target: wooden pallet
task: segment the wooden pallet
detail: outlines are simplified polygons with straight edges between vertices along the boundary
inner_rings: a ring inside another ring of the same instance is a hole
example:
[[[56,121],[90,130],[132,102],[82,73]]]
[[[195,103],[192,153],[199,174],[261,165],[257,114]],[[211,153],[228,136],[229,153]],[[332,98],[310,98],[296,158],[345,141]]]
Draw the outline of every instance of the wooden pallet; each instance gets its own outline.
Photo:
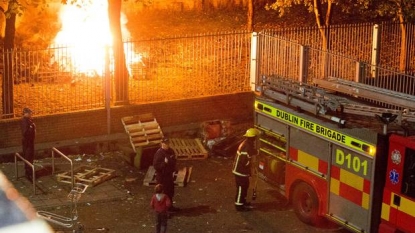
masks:
[[[85,184],[90,186],[94,186],[99,184],[114,177],[115,175],[115,170],[103,168],[96,168],[88,166],[82,166],[74,170],[74,182],[76,183],[80,183]],[[68,171],[56,175],[58,181],[60,182],[67,183],[71,183],[71,173],[72,172]]]
[[[181,160],[187,160],[206,159],[208,156],[208,152],[204,147],[200,139],[188,139],[173,138],[169,139],[170,143],[170,147],[172,148],[175,153],[176,157],[176,159]]]
[[[140,147],[152,146],[156,145],[161,142],[161,140],[163,137],[163,133],[158,123],[152,113],[144,114],[124,117],[121,119],[125,130],[129,137],[131,145],[134,151],[137,152],[137,148]]]
[[[184,167],[174,174],[174,182],[175,186],[182,187],[186,186],[190,179],[190,176],[192,171],[192,167]],[[143,185],[147,186],[151,186],[156,184],[155,171],[154,167],[152,166],[150,166],[147,171],[146,175],[143,181]]]

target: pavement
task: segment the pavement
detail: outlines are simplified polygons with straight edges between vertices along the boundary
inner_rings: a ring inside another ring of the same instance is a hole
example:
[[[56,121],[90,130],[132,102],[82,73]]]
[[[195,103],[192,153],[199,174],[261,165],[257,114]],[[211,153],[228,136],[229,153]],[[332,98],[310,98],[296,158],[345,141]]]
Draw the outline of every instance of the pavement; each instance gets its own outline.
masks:
[[[33,189],[33,182],[28,180],[24,174],[24,163],[20,160],[17,167],[18,173],[16,178],[15,162],[14,164],[13,154],[20,151],[22,147],[4,148],[0,149],[0,155],[3,159],[7,157],[8,162],[0,163],[0,170],[7,178],[22,196],[26,197],[36,210],[47,209],[55,207],[72,205],[68,196],[72,188],[70,183],[65,183],[58,181],[56,175],[61,173],[70,171],[70,165],[68,161],[63,159],[59,155],[55,155],[55,173],[52,174],[51,148],[56,148],[68,157],[72,159],[74,169],[82,166],[101,167],[104,159],[115,155],[117,160],[123,160],[122,156],[123,152],[114,151],[114,147],[129,141],[125,133],[115,134],[82,138],[77,139],[45,143],[39,143],[35,145],[37,153],[35,159],[34,164],[36,173],[35,188],[35,192]],[[81,197],[78,202],[80,204],[84,203],[89,204],[95,202],[106,201],[128,197],[129,195],[115,178],[121,175],[119,171],[115,171],[115,177],[96,185],[88,187],[85,193],[81,194]]]
[[[23,162],[18,162],[18,174],[17,179],[15,173],[15,163],[6,163],[0,164],[0,168],[3,173],[22,196],[26,197],[31,203],[36,210],[49,209],[55,207],[62,207],[71,205],[71,201],[68,197],[69,192],[72,191],[71,184],[58,181],[56,174],[70,171],[70,167],[69,162],[59,159],[55,159],[55,174],[52,174],[51,169],[51,159],[49,158],[39,160],[35,160],[34,164],[36,168],[35,193],[33,189],[33,182],[28,180],[24,175],[24,171]],[[81,196],[78,202],[80,204],[84,203],[88,205],[95,202],[106,201],[125,198],[129,196],[128,192],[121,187],[115,176],[113,179],[107,180],[93,186],[91,184]],[[69,155],[72,157],[84,157],[83,160],[76,161],[77,158],[74,158],[74,169],[81,166],[87,165],[93,167],[98,167],[97,163],[98,159],[86,158],[89,155]]]
[[[124,152],[114,150],[113,145],[125,143],[125,135],[114,135],[72,140],[50,143],[36,144],[37,151],[34,163],[36,176],[34,183],[24,175],[24,163],[19,160],[15,165],[13,154],[20,148],[9,148],[0,150],[0,157],[5,158],[7,162],[0,163],[0,205],[6,211],[0,211],[0,232],[29,232],[38,233],[54,232],[42,219],[36,218],[36,211],[44,211],[60,215],[56,212],[66,212],[62,216],[69,215],[73,204],[69,195],[72,189],[71,182],[62,182],[62,179],[58,179],[58,174],[69,173],[71,167],[69,161],[64,159],[56,152],[54,160],[50,157],[52,147],[56,148],[72,160],[74,170],[80,167],[87,166],[93,168],[107,168],[102,171],[111,171],[112,176],[97,183],[83,182],[89,185],[83,193],[79,195],[77,206],[88,206],[98,202],[105,202],[115,200],[128,200],[132,194],[124,187],[125,181],[125,171],[129,172],[135,169],[124,161]],[[17,189],[20,198],[9,194],[12,189]],[[10,210],[15,210],[15,214],[11,216]],[[5,221],[5,214],[11,221]],[[31,202],[28,206],[27,201]]]

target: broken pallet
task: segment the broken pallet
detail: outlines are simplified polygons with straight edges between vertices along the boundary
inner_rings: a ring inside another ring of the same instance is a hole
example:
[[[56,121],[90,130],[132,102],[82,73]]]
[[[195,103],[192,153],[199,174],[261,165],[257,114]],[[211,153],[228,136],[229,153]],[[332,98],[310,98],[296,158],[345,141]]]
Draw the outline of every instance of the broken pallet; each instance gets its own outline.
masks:
[[[181,160],[187,160],[206,159],[208,156],[208,152],[204,147],[200,139],[186,139],[176,138],[172,138],[168,141],[170,141],[170,148],[172,148],[176,156],[176,159]]]
[[[184,167],[176,172],[174,175],[174,182],[175,186],[182,187],[186,186],[190,179],[191,171],[192,173],[192,167]],[[143,181],[143,185],[147,186],[151,186],[157,184],[155,176],[155,172],[156,172],[153,166],[150,166],[147,171],[147,172]]]
[[[131,145],[134,151],[137,152],[137,147],[142,147],[156,145],[161,142],[161,140],[163,137],[163,133],[158,123],[152,113],[144,114],[124,117],[121,119],[125,130],[129,137]]]
[[[80,183],[85,184],[91,186],[95,186],[101,183],[114,177],[115,175],[115,170],[103,168],[96,168],[88,166],[82,166],[74,170],[74,182],[76,183]],[[57,179],[59,182],[68,183],[72,183],[71,180],[71,173],[72,172],[68,171],[56,175]]]

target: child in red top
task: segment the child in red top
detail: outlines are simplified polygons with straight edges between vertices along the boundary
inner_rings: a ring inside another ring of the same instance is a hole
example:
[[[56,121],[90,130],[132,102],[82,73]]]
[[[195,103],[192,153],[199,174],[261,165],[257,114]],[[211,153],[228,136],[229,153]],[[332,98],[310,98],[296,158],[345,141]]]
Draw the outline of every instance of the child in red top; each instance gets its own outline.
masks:
[[[156,233],[166,233],[167,227],[168,212],[167,211],[168,209],[171,205],[171,201],[169,197],[165,194],[163,192],[163,187],[160,183],[155,186],[155,193],[152,197],[151,200],[150,205],[155,212],[156,216]]]

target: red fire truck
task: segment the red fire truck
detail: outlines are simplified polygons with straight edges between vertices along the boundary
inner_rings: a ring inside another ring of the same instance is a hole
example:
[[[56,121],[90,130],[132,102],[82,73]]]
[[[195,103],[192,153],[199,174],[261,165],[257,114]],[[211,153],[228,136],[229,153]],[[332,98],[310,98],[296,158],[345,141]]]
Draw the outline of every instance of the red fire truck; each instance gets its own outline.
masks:
[[[323,80],[315,80],[313,85],[306,85],[295,81],[274,77],[262,77],[259,94],[255,100],[255,127],[261,131],[258,143],[259,152],[257,170],[262,178],[276,185],[284,196],[292,202],[296,215],[304,222],[317,225],[322,218],[326,218],[339,224],[353,232],[371,232],[390,233],[395,232],[415,233],[415,137],[411,128],[414,122],[415,96],[399,93],[339,79]],[[372,104],[367,104],[369,100],[377,101]],[[395,110],[391,110],[389,106],[395,106]]]

